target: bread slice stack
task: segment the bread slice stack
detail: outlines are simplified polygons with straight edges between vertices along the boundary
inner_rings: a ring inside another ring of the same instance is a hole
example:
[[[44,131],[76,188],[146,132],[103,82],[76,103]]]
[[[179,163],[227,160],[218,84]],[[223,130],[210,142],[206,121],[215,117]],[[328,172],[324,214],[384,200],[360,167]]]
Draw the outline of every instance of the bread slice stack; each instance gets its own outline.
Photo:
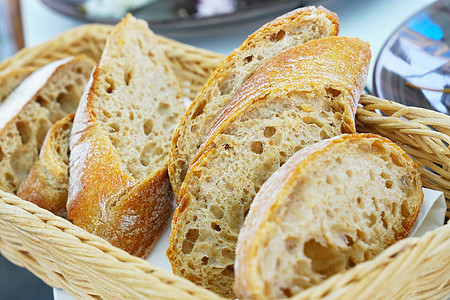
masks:
[[[211,76],[201,91],[182,118],[174,133],[169,161],[169,171],[173,190],[177,196],[188,169],[205,137],[217,118],[232,96],[248,77],[252,75],[255,70],[270,59],[288,48],[316,39],[329,36],[336,36],[338,32],[339,21],[337,15],[322,7],[314,7],[310,6],[298,9],[281,16],[263,26],[245,40],[240,47],[233,51]]]
[[[220,115],[205,139],[186,176],[179,195],[180,203],[175,213],[170,243],[167,253],[174,272],[224,296],[233,297],[235,248],[238,235],[253,198],[266,180],[298,150],[324,139],[355,131],[354,119],[357,102],[365,84],[370,58],[369,45],[356,38],[336,37],[327,37],[308,42],[288,49],[261,65],[233,96]]]
[[[49,129],[55,121],[75,111],[85,85],[94,66],[94,61],[84,56],[77,56],[56,61],[34,72],[15,88],[0,104],[0,189],[10,193],[15,193],[21,183],[27,176],[38,156],[39,150]],[[18,81],[17,77],[12,81]]]
[[[69,148],[70,136],[74,117],[73,113],[56,122],[52,127],[51,127],[46,136],[39,154],[39,158],[34,164],[26,179],[21,184],[18,189],[17,194],[20,198],[34,203],[42,208],[46,209],[61,217],[66,218],[67,214],[66,204],[68,195],[69,173]]]
[[[359,263],[369,260],[398,240],[407,236],[418,214],[423,199],[422,184],[417,166],[403,150],[387,139],[371,134],[354,134],[340,136],[317,143],[296,153],[265,183],[255,198],[238,238],[236,260],[236,295],[246,299],[275,299],[292,297],[303,290],[322,281],[336,273],[346,270]]]
[[[156,39],[145,21],[139,21],[128,14],[113,30],[108,39],[98,67],[95,68],[81,101],[75,116],[70,143],[70,168],[69,191],[67,207],[69,218],[77,225],[136,256],[146,257],[168,221],[173,208],[173,197],[167,171],[167,164],[170,142],[174,128],[185,109],[182,101],[178,82],[163,51],[158,47]]]

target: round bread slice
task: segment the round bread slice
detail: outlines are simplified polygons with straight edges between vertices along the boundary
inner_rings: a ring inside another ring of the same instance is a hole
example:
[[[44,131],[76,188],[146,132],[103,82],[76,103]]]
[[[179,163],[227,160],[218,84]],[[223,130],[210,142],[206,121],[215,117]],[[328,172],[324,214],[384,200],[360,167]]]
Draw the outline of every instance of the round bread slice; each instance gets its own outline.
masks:
[[[321,140],[345,133],[353,133],[355,129],[354,120],[356,106],[365,83],[370,59],[369,45],[357,38],[339,37],[326,37],[290,48],[276,56],[260,67],[238,90],[221,113],[198,152],[186,176],[179,194],[180,202],[174,215],[170,244],[166,253],[172,265],[173,272],[226,297],[233,297],[232,286],[234,282],[234,255],[238,234],[253,199],[263,183],[291,156],[298,150]]]
[[[218,116],[233,95],[248,78],[262,65],[273,57],[287,49],[306,42],[324,37],[337,35],[339,28],[339,20],[336,14],[322,7],[308,6],[291,11],[264,25],[248,37],[239,48],[235,49],[216,70],[205,84],[200,92],[181,119],[173,135],[172,144],[169,160],[169,171],[171,183],[176,196],[178,194],[189,167],[206,135],[214,124]]]
[[[423,199],[422,184],[417,166],[403,150],[387,139],[373,134],[349,134],[322,141],[298,152],[285,163],[263,186],[255,198],[238,238],[235,269],[236,279],[234,290],[242,298],[269,299],[290,297],[311,286],[319,283],[336,273],[348,269],[357,264],[370,259],[398,240],[407,237],[418,214]]]

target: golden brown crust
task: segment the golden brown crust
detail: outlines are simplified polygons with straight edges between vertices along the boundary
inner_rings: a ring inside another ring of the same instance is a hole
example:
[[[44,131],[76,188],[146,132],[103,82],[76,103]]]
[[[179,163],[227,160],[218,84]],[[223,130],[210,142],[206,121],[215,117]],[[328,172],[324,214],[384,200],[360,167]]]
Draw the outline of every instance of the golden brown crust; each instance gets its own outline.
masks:
[[[97,205],[91,205],[91,201],[95,203],[107,201],[115,195],[124,195],[123,191],[124,187],[130,187],[136,183],[133,177],[122,169],[119,157],[117,156],[114,148],[106,133],[101,130],[92,114],[91,99],[95,92],[95,84],[92,92],[88,93],[87,100],[82,100],[76,114],[76,117],[72,131],[71,143],[69,197],[70,200],[67,205],[68,213],[69,218],[78,225],[91,232],[94,230],[98,218],[102,216],[101,206]],[[98,79],[99,68],[95,68],[91,80],[95,83]]]
[[[333,36],[337,36],[339,29],[339,20],[337,15],[321,6],[317,7],[308,6],[300,8],[279,17],[263,26],[251,35],[243,42],[239,48],[232,52],[218,68],[214,72],[209,79],[204,85],[201,91],[181,119],[174,133],[172,141],[172,146],[169,158],[169,173],[174,191],[177,195],[181,187],[182,181],[189,166],[192,161],[186,161],[185,170],[175,165],[175,161],[184,149],[180,149],[177,143],[179,139],[185,139],[195,137],[198,141],[199,145],[193,145],[193,147],[199,146],[204,139],[202,132],[207,133],[217,116],[206,106],[211,102],[211,98],[216,96],[213,88],[226,81],[233,73],[236,67],[236,63],[245,58],[241,57],[256,45],[270,39],[281,30],[291,35],[301,34],[302,25],[311,23],[310,16],[315,15],[323,16],[329,20],[331,24],[328,28],[320,28],[324,31],[329,30],[328,35]],[[209,118],[213,118],[212,123],[207,122],[200,127],[207,126],[194,133],[189,130],[191,124],[197,117],[199,112],[208,111],[203,113],[212,114]],[[193,149],[194,152],[188,160],[194,159],[196,149]],[[252,68],[246,76],[250,76],[253,71]],[[220,105],[225,105],[229,98],[225,98],[225,102]],[[220,113],[221,109],[217,112]]]
[[[367,43],[355,38],[328,37],[309,42],[286,50],[259,67],[234,95],[225,108],[199,151],[186,176],[179,194],[179,205],[175,213],[168,253],[174,272],[223,295],[232,296],[231,287],[233,279],[233,270],[235,242],[247,210],[261,184],[297,149],[354,128],[353,112],[366,78],[370,55]],[[206,246],[205,240],[210,241],[218,247]],[[274,131],[267,135],[266,129]],[[215,214],[216,209],[224,213]]]
[[[282,208],[288,205],[289,198],[297,181],[302,180],[308,175],[305,166],[318,157],[324,156],[335,144],[348,143],[357,143],[363,140],[381,142],[385,150],[394,155],[393,159],[404,168],[404,172],[413,176],[414,182],[411,188],[419,194],[410,195],[409,201],[412,207],[408,210],[412,213],[404,217],[400,230],[396,232],[394,240],[381,235],[379,239],[385,239],[385,247],[386,247],[407,236],[419,212],[423,197],[422,186],[417,166],[403,150],[391,141],[383,137],[373,134],[344,134],[315,144],[298,152],[288,160],[285,165],[281,168],[264,184],[252,205],[239,236],[236,252],[236,278],[234,290],[239,297],[251,299],[266,299],[271,294],[264,294],[263,288],[260,281],[256,280],[252,275],[257,274],[260,260],[256,259],[259,245],[264,245],[263,241],[269,230],[271,225],[264,227],[265,224],[279,224],[286,221],[280,217]],[[331,230],[329,227],[323,230]],[[378,249],[379,253],[384,249]]]
[[[67,190],[62,190],[50,185],[46,179],[48,170],[38,161],[33,166],[28,177],[19,187],[17,194],[22,199],[32,202],[40,207],[48,210],[54,214],[65,218],[67,214],[66,210]]]
[[[164,229],[168,225],[170,216],[173,209],[173,199],[166,169],[161,169],[133,187],[117,200],[117,205],[112,205],[107,215],[103,216],[101,221],[97,223],[92,233],[108,240],[111,244],[137,256],[142,257],[146,257]]]
[[[178,107],[176,79],[168,70],[162,50],[156,48],[153,36],[146,23],[128,16],[116,26],[107,41],[103,55],[98,66],[94,70],[76,113],[71,138],[69,193],[67,206],[68,216],[77,225],[135,256],[143,257],[147,255],[167,224],[173,205],[173,193],[171,189],[167,172],[167,162],[162,161],[157,164],[146,164],[139,173],[131,170],[134,166],[124,161],[133,159],[142,166],[142,157],[125,157],[122,145],[132,142],[136,143],[134,149],[144,149],[139,153],[149,152],[153,149],[145,150],[143,146],[155,140],[152,148],[165,147],[162,141],[154,139],[149,134],[144,134],[146,118],[141,117],[160,104],[162,108],[170,105]],[[145,80],[151,80],[162,68],[167,70],[166,78],[173,82],[153,83],[155,87],[147,86]],[[118,145],[118,139],[114,139],[111,133],[120,131],[122,126],[131,139],[120,135],[124,143]],[[124,79],[122,64],[127,64],[129,77]],[[119,107],[120,118],[115,118],[112,112],[115,107]],[[142,94],[136,95],[133,88],[142,88]],[[149,68],[155,65],[157,69],[152,73],[147,73]],[[168,97],[163,99],[155,98],[159,93]],[[126,118],[121,114],[129,108]],[[151,102],[153,106],[143,106],[147,102]],[[108,121],[114,122],[110,128]],[[167,143],[170,136],[167,132]],[[137,52],[129,53],[132,49]],[[134,58],[139,55],[140,60]],[[183,108],[180,101],[179,108]],[[154,132],[156,125],[152,127]]]
[[[344,106],[343,119],[346,125],[343,129],[345,133],[355,133],[355,114],[360,95],[365,86],[371,54],[369,44],[357,38],[339,37],[327,37],[316,40],[288,49],[272,59],[267,63],[259,68],[241,87],[233,96],[223,110],[206,136],[192,163],[193,165],[213,141],[225,128],[254,103],[278,93],[283,90],[296,90],[311,94],[324,96],[328,93],[327,88],[343,94],[348,104]]]
[[[110,140],[98,124],[92,113],[90,97],[95,94],[95,84],[89,93],[87,101],[81,103],[76,118],[82,119],[81,126],[74,127],[74,141],[71,146],[69,203],[67,207],[69,219],[73,220],[75,224],[107,240],[112,244],[134,255],[142,257],[147,256],[155,242],[166,225],[171,211],[173,198],[166,169],[159,170],[140,183],[122,167],[121,162]],[[101,69],[96,68],[91,81],[95,82]]]

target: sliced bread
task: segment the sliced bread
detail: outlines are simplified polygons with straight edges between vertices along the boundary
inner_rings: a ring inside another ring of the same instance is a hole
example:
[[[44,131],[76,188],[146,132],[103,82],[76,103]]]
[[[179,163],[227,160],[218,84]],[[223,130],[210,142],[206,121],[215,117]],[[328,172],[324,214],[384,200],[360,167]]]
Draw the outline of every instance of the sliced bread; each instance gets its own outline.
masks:
[[[260,67],[238,90],[223,111],[204,142],[188,172],[180,192],[180,203],[175,213],[170,243],[167,253],[174,272],[222,295],[232,297],[232,285],[234,281],[234,268],[235,248],[238,235],[253,198],[265,181],[293,154],[300,149],[319,141],[346,132],[355,132],[354,117],[356,105],[365,84],[370,58],[369,45],[356,38],[326,37],[291,48],[279,54]]]
[[[62,217],[67,217],[66,202],[67,202],[69,175],[69,148],[70,136],[74,115],[73,113],[56,122],[51,128],[46,136],[39,154],[39,158],[33,166],[27,177],[18,188],[17,195],[23,199],[29,201]]]
[[[283,165],[262,187],[255,198],[238,238],[236,260],[236,278],[235,291],[238,296],[247,299],[275,299],[292,297],[304,289],[321,282],[334,274],[348,269],[357,264],[370,259],[398,240],[407,237],[418,214],[423,199],[422,184],[417,166],[403,150],[387,139],[371,134],[353,134],[340,136],[320,142],[298,152]]]
[[[277,54],[288,48],[305,42],[323,37],[337,35],[339,22],[337,15],[322,7],[306,7],[298,9],[286,14],[263,26],[244,41],[241,46],[231,53],[223,63],[217,68],[182,118],[174,133],[169,161],[169,173],[173,190],[177,196],[188,169],[206,135],[218,116],[232,96],[247,78],[261,65]]]
[[[53,62],[34,72],[23,81],[0,105],[0,189],[15,194],[19,185],[27,176],[38,156],[39,151],[49,128],[59,119],[75,111],[85,85],[94,66],[94,61],[84,56],[76,56]]]
[[[178,82],[163,51],[158,47],[157,40],[145,21],[137,20],[128,14],[112,31],[108,39],[98,67],[95,68],[81,101],[75,116],[70,143],[70,165],[69,192],[67,205],[68,217],[77,225],[107,240],[112,244],[136,256],[145,257],[167,224],[173,208],[173,196],[167,173],[167,163],[171,137],[174,129],[185,108],[182,101]]]

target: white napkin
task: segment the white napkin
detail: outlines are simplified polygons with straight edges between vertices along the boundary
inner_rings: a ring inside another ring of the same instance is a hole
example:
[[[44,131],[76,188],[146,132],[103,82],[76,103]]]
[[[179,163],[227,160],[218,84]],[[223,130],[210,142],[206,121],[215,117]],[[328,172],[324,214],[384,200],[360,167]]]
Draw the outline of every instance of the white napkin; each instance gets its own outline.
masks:
[[[424,196],[423,204],[421,206],[419,214],[410,232],[410,237],[420,237],[424,235],[427,231],[433,230],[443,225],[445,220],[446,206],[445,200],[443,192],[441,192],[429,189],[423,188]]]
[[[165,231],[161,235],[161,236],[156,243],[148,257],[146,259],[151,265],[159,267],[169,271],[172,271],[171,265],[166,255],[166,251],[169,245],[171,229],[171,221],[170,225],[166,227]]]

